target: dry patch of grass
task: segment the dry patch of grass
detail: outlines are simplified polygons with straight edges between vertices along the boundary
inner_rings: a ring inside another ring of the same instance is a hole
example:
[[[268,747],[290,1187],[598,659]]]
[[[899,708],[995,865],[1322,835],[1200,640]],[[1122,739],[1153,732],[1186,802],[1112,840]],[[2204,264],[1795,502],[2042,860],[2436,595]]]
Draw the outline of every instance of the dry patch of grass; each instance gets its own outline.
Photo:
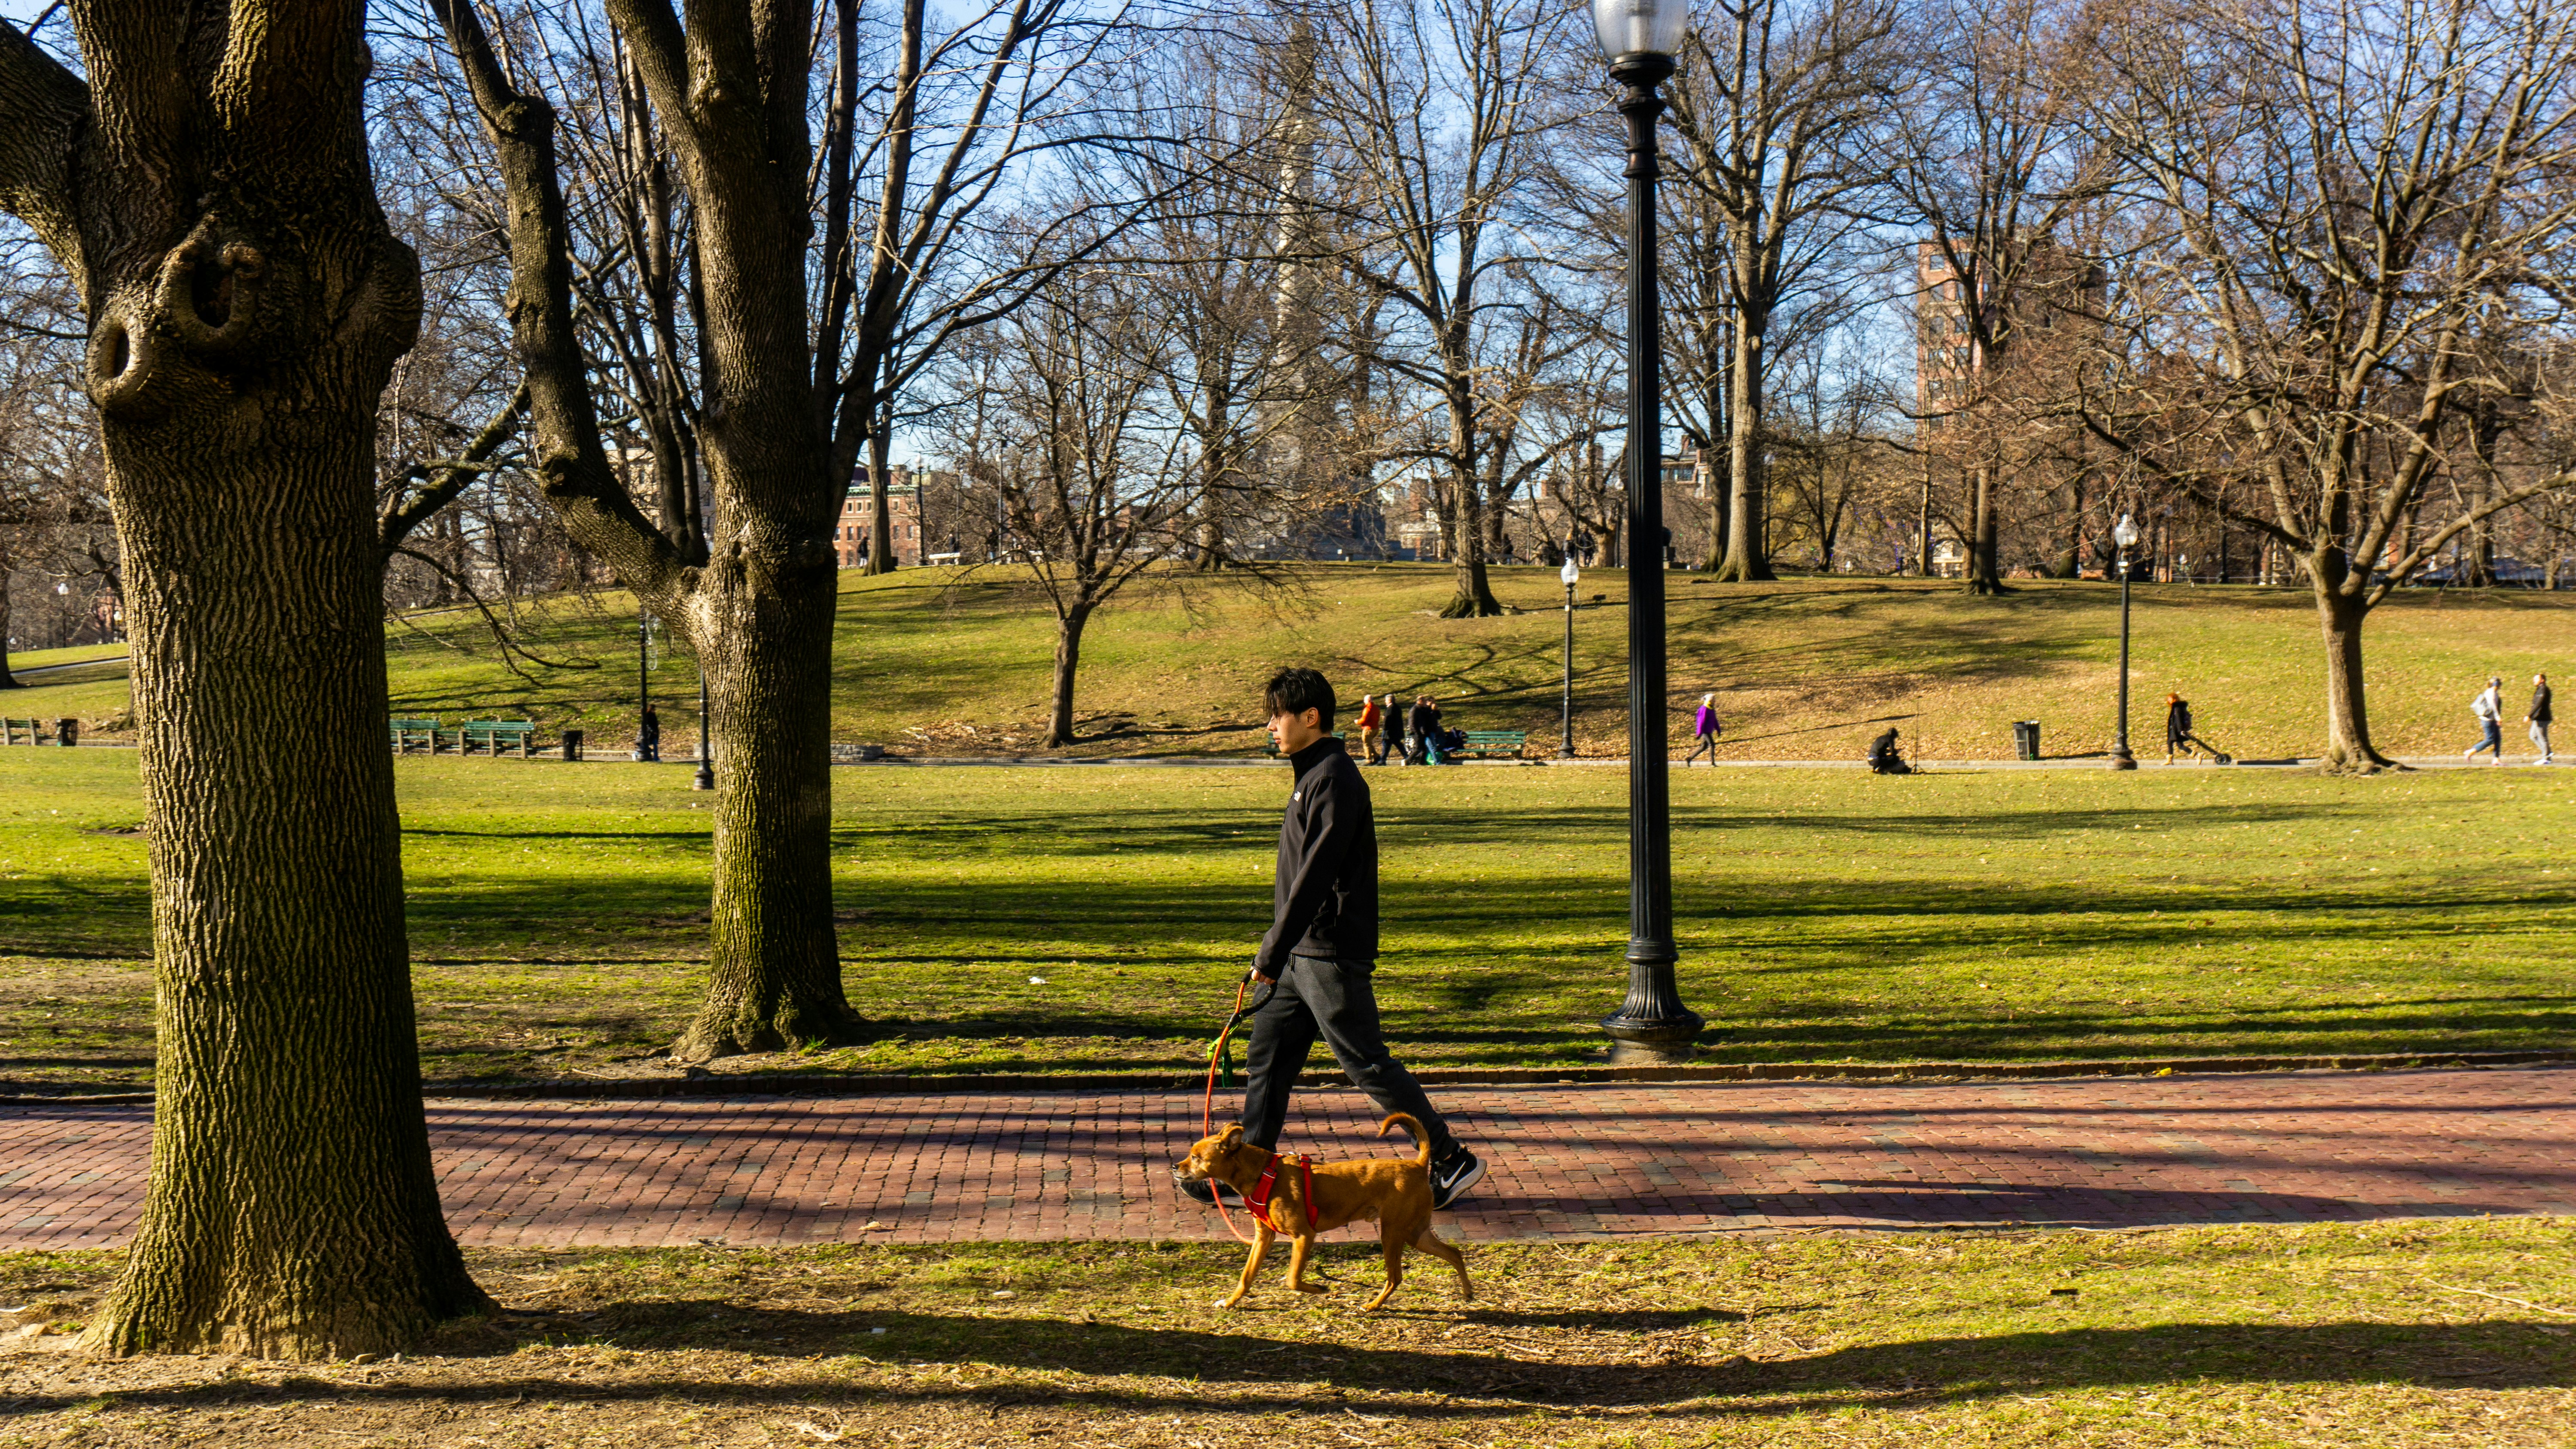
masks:
[[[1458,1303],[1444,1275],[1421,1274],[1380,1317],[1354,1311],[1373,1267],[1364,1248],[1330,1249],[1335,1293],[1294,1303],[1274,1272],[1233,1315],[1211,1307],[1238,1259],[1229,1247],[1117,1244],[478,1254],[475,1267],[508,1314],[455,1325],[421,1353],[394,1362],[295,1366],[217,1357],[97,1363],[46,1350],[60,1334],[0,1342],[0,1444],[771,1445],[1806,1445],[2564,1445],[2576,1438],[2576,1262],[2568,1220],[2502,1219],[2104,1234],[1821,1236],[1470,1248],[1478,1301]],[[0,1283],[20,1322],[75,1322],[115,1268],[113,1254],[0,1257]]]

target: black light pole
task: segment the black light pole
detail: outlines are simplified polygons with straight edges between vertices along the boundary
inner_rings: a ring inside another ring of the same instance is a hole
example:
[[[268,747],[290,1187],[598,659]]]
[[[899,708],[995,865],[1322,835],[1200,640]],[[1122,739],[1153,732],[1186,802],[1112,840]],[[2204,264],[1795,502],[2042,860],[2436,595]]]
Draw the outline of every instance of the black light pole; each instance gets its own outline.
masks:
[[[2118,550],[2116,556],[2121,585],[2121,630],[2118,693],[2117,739],[2112,752],[2111,766],[2112,770],[2135,770],[2137,766],[2129,744],[2130,618],[2130,585],[2131,565],[2127,550],[2138,541],[2139,536],[2130,515],[2124,513],[2113,530],[2113,539]]]
[[[1580,576],[1576,562],[1569,551],[1559,573],[1566,590],[1564,635],[1563,728],[1560,757],[1570,759],[1577,756],[1571,722],[1572,653],[1574,642],[1573,619],[1576,587]]]
[[[715,785],[711,755],[709,728],[709,690],[701,658],[699,665],[700,706],[698,720],[697,764],[692,789],[712,792]]]
[[[639,611],[638,646],[638,665],[639,719],[636,757],[638,761],[648,761],[650,757],[645,748],[643,733],[643,720],[650,713],[648,672],[649,666],[651,616],[649,612]]]
[[[1626,467],[1629,551],[1629,736],[1631,901],[1628,992],[1620,1010],[1602,1021],[1613,1063],[1655,1063],[1685,1060],[1705,1022],[1682,1003],[1677,989],[1671,919],[1665,633],[1660,450],[1660,396],[1655,194],[1658,171],[1655,120],[1663,105],[1655,88],[1675,70],[1673,56],[1688,25],[1689,0],[1594,0],[1594,18],[1612,78],[1627,88],[1618,106],[1628,123],[1628,322]]]

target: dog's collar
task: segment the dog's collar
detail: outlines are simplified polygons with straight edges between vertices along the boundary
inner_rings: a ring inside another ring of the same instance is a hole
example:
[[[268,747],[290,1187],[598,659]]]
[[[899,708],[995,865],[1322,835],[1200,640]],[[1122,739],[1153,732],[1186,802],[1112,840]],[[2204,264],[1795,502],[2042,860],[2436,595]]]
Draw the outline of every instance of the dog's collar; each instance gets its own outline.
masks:
[[[1287,1232],[1273,1217],[1270,1210],[1279,1170],[1283,1163],[1293,1165],[1299,1170],[1303,1197],[1311,1225],[1314,1215],[1310,1160],[1301,1155],[1282,1154],[1273,1150],[1253,1193],[1246,1198],[1246,1206],[1252,1215],[1275,1232]]]

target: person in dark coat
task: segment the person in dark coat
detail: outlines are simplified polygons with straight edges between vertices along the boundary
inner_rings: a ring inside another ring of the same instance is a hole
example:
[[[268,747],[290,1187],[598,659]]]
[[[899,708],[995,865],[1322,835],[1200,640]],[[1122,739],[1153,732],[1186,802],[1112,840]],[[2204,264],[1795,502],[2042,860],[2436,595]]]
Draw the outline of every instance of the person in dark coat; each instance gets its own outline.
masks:
[[[1445,1208],[1482,1178],[1485,1166],[1455,1137],[1412,1074],[1394,1058],[1384,1039],[1373,986],[1379,940],[1377,847],[1370,790],[1341,740],[1330,735],[1336,704],[1329,682],[1315,669],[1283,669],[1267,686],[1264,703],[1274,743],[1295,773],[1278,845],[1273,924],[1260,942],[1250,971],[1272,994],[1252,1018],[1243,1124],[1245,1143],[1273,1151],[1282,1133],[1294,1086],[1319,1035],[1349,1078],[1373,1100],[1380,1114],[1409,1113],[1428,1138],[1434,1209]],[[1215,1202],[1216,1184],[1178,1179],[1179,1190],[1201,1202]]]
[[[1436,703],[1428,694],[1416,697],[1408,716],[1409,735],[1407,761],[1411,764],[1436,764],[1441,762],[1437,748],[1440,716]]]
[[[1867,762],[1873,773],[1887,775],[1900,775],[1913,773],[1900,754],[1897,745],[1899,731],[1893,725],[1873,740],[1866,756]]]
[[[2189,703],[2176,693],[2168,694],[2168,709],[2166,722],[2167,760],[2170,765],[2177,751],[2188,757],[2193,753],[2193,723]]]
[[[659,762],[660,725],[657,712],[648,705],[643,709],[639,725],[635,755],[639,762]]]
[[[2540,752],[2538,764],[2547,765],[2554,761],[2549,730],[2552,720],[2552,693],[2545,674],[2535,674],[2531,702],[2526,718],[2529,736]]]

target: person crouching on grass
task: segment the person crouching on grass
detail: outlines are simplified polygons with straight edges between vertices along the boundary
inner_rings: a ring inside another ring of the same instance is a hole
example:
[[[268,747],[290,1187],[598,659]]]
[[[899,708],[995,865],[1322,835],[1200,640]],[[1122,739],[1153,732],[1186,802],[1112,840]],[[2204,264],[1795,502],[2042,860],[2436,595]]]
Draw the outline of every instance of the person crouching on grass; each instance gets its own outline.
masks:
[[[1444,1210],[1482,1179],[1485,1166],[1456,1140],[1411,1073],[1394,1059],[1384,1040],[1372,982],[1378,943],[1377,854],[1370,790],[1341,740],[1330,734],[1337,704],[1330,683],[1315,669],[1281,670],[1265,687],[1264,706],[1274,743],[1293,768],[1293,785],[1280,836],[1274,895],[1274,923],[1259,945],[1252,969],[1258,983],[1277,985],[1267,1004],[1252,1017],[1243,1123],[1245,1143],[1272,1152],[1283,1130],[1292,1089],[1319,1034],[1355,1084],[1372,1098],[1381,1114],[1409,1113],[1430,1137],[1433,1207]],[[1207,1181],[1180,1181],[1185,1195],[1213,1204],[1216,1187]]]

